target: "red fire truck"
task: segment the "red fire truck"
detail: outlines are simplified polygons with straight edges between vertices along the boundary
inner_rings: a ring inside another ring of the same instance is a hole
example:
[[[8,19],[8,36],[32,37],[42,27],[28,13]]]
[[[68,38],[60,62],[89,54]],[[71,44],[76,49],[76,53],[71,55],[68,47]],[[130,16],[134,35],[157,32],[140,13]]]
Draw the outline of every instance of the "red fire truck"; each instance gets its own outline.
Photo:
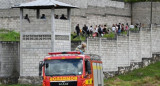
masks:
[[[39,74],[40,76],[43,75],[43,86],[104,86],[103,81],[103,77],[102,62],[100,58],[100,56],[91,54],[89,55],[81,55],[81,53],[79,52],[53,52],[55,53],[49,53],[49,55],[52,55],[44,58],[44,61],[41,61],[39,64]]]

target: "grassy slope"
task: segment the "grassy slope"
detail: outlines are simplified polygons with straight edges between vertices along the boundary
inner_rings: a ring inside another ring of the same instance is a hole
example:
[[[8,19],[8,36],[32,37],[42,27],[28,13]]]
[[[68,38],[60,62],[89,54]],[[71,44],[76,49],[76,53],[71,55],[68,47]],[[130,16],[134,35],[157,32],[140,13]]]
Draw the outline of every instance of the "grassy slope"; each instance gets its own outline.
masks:
[[[134,71],[129,73],[125,75],[120,75],[113,78],[108,79],[110,80],[105,80],[105,86],[160,86],[160,62],[157,62],[157,63],[149,65],[148,67],[143,68],[135,70]]]

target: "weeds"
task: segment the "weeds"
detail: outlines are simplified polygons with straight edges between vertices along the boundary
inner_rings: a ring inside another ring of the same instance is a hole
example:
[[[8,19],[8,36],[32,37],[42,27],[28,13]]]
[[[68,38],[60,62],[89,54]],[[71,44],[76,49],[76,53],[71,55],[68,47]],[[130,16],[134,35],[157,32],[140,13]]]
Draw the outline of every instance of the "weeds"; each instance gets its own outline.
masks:
[[[0,41],[20,41],[20,33],[14,31],[10,31],[5,29],[0,29]]]
[[[105,86],[160,86],[160,62],[157,62],[157,63],[149,65],[149,66],[144,68],[138,69],[135,70],[125,75],[120,75],[113,78],[107,79],[109,80],[104,80],[105,84]]]

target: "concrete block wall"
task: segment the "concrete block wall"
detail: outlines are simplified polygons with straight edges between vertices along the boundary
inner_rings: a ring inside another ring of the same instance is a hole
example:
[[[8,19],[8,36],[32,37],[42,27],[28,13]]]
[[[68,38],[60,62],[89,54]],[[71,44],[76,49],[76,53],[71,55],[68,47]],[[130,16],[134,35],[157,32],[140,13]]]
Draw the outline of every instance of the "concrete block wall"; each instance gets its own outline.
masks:
[[[117,45],[116,40],[113,40],[101,39],[101,44],[100,48],[101,46],[100,50],[101,48],[100,56],[102,56],[102,60],[104,61],[103,66],[103,70],[106,71],[117,71],[118,70],[117,63],[117,53],[116,55],[117,51]]]
[[[159,27],[160,29],[159,25],[158,27],[153,26],[152,33],[151,32],[152,36],[152,52],[156,53],[160,52],[160,47],[159,42],[160,44],[160,38],[159,40],[160,36],[159,32],[160,33]]]
[[[100,53],[100,39],[98,38],[94,38],[92,39],[88,39],[87,44],[88,48],[87,46],[87,51],[85,51],[89,54],[93,54],[92,53],[99,55]]]
[[[87,51],[85,51],[89,54],[96,54],[102,56],[102,61],[104,61],[103,66],[104,71],[115,71],[119,69],[117,69],[116,54],[117,51],[116,47],[117,49],[116,45],[117,45],[115,41],[117,40],[110,40],[98,38],[88,38],[87,41],[88,39],[87,44]]]
[[[58,52],[71,51],[71,37],[70,36],[71,32],[70,21],[68,20],[64,20],[56,19],[55,22],[56,23],[55,26],[56,24],[55,29],[55,52]]]
[[[119,2],[108,0],[91,0],[93,1],[89,0],[77,0],[79,1],[75,0],[57,0],[63,2],[77,6],[81,8],[87,8],[87,5],[99,6],[102,7],[109,6],[123,8],[124,7],[124,3],[123,2]],[[2,4],[0,7],[1,9],[5,9],[9,8],[14,5],[17,5],[21,3],[33,1],[35,0],[1,0],[0,4]]]
[[[129,58],[130,56],[130,61],[133,62],[141,62],[142,61],[141,54],[141,46],[140,33],[134,32],[130,32],[129,37],[129,56],[130,54]]]
[[[38,76],[39,70],[38,71],[39,65],[39,61],[41,61],[47,56],[49,52],[51,52],[52,45],[51,44],[51,40],[53,40],[55,47],[54,45],[55,52],[64,51],[71,51],[71,47],[70,34],[71,30],[70,32],[69,20],[55,20],[55,39],[52,39],[51,26],[51,21],[49,17],[46,18],[48,19],[38,19],[31,17],[30,19],[30,23],[25,19],[22,20],[21,38],[21,45],[20,50],[21,48],[20,57],[21,55],[20,62],[21,62],[20,65],[21,65],[20,74],[21,78],[25,76]],[[19,82],[22,82],[23,80],[24,79],[20,79]]]
[[[88,5],[92,6],[103,7],[109,6],[112,7],[123,8],[124,7],[124,3],[122,2],[113,1],[109,0],[78,0],[80,1],[74,0],[57,0],[63,2],[77,6],[81,8],[87,8]]]
[[[20,58],[20,63],[21,67],[20,72],[20,76],[38,76],[39,61],[42,61],[44,57],[48,55],[48,52],[51,52],[51,25],[49,20],[41,19],[34,19],[30,18],[30,22],[31,20],[30,24],[27,20],[23,19],[22,25],[21,36]]]
[[[94,40],[99,38],[89,38],[87,44],[88,42],[87,53],[95,53],[101,56],[102,57],[104,73],[105,72],[117,71],[115,70],[118,69],[118,71],[129,70],[133,70],[142,67],[142,64],[147,65],[148,65],[148,63],[152,57],[152,54],[159,53],[160,51],[160,44],[159,46],[160,41],[160,37],[159,32],[160,34],[159,26],[153,25],[152,31],[148,28],[141,28],[141,31],[139,32],[133,32],[133,31],[129,33],[129,36],[119,36],[116,38],[118,39],[113,41],[101,38],[97,41],[98,40]],[[96,43],[96,45],[91,45],[92,43]],[[96,51],[93,51],[96,49],[93,47],[97,47]],[[121,67],[120,70],[117,68]],[[111,75],[112,77],[112,74],[108,74]],[[129,68],[126,68],[127,66]],[[143,59],[143,64],[142,62]],[[123,68],[124,66],[125,68]],[[115,75],[115,72],[114,73]]]
[[[39,34],[41,33],[37,34],[39,33],[35,34],[27,33],[28,34],[23,34],[22,39],[24,40],[21,40],[21,46],[20,51],[21,49],[20,54],[21,54],[20,57],[21,55],[20,62],[20,76],[38,76],[39,61],[41,61],[45,58],[44,57],[48,55],[48,52],[51,52],[51,35],[49,34],[41,34],[43,33]]]
[[[49,32],[47,33],[51,32],[51,20],[47,19],[42,19],[30,18],[30,23],[27,21],[29,20],[23,19],[22,26],[22,32],[28,33],[27,32],[29,33],[30,32],[36,32],[34,33],[38,32],[36,33],[41,32]]]
[[[141,31],[140,36],[141,34],[141,52],[142,58],[151,58],[152,57],[151,48],[151,33],[150,28],[142,28]]]
[[[118,36],[117,41],[117,65],[121,67],[125,66],[129,66],[130,64],[129,51],[129,36],[124,36],[126,35],[122,36]]]
[[[137,23],[141,23],[144,24],[144,27],[149,27],[150,21],[151,7],[151,3],[149,2],[139,2],[137,3],[133,3],[133,12],[132,10],[133,15],[132,13],[133,17],[132,16],[133,22],[132,20],[133,24]],[[152,18],[153,18],[152,21],[154,23],[160,24],[160,15],[159,17],[160,13],[160,2],[153,2],[153,8],[152,6],[153,10],[153,11],[152,15],[153,13]]]
[[[18,77],[20,72],[20,63],[19,58],[20,60],[19,53],[19,42],[2,42],[1,40],[0,45],[0,78],[5,78],[14,77]]]

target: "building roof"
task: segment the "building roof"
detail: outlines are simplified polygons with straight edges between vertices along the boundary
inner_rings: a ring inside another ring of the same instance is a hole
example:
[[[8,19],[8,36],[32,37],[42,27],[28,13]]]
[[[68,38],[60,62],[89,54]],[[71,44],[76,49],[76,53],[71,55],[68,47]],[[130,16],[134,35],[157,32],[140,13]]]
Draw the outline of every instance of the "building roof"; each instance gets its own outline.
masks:
[[[13,6],[13,8],[20,8],[33,9],[50,9],[54,7],[55,9],[62,8],[76,8],[76,6],[72,6],[72,5],[61,2],[54,0],[37,0],[35,1],[30,2],[26,3],[23,3],[17,6]]]

